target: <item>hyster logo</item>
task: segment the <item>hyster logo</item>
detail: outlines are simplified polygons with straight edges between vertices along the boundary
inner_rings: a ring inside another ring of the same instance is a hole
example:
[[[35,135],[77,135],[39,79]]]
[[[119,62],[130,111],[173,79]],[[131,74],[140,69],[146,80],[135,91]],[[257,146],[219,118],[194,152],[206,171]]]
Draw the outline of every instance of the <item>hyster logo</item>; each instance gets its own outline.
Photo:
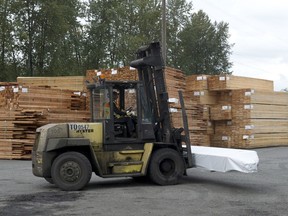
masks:
[[[90,128],[88,124],[69,124],[69,129],[76,132],[77,133],[93,133],[94,131],[94,130]]]

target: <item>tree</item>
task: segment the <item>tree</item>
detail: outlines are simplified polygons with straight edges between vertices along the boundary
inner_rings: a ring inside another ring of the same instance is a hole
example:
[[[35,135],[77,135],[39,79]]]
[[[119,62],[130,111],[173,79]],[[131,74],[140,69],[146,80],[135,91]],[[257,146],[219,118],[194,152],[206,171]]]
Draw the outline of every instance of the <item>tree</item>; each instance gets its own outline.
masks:
[[[17,76],[41,76],[64,75],[79,75],[87,69],[117,67],[129,64],[139,46],[155,41],[161,41],[161,12],[162,0],[69,0],[65,1],[57,0],[0,0],[0,81],[15,81]],[[223,22],[217,23],[212,23],[207,15],[202,11],[192,14],[192,3],[188,3],[184,0],[168,0],[167,5],[167,66],[179,68],[189,73],[207,73],[211,74],[225,72],[229,72],[231,65],[228,58],[231,53],[231,46],[228,42],[228,24]]]
[[[168,66],[177,68],[180,67],[179,57],[180,53],[181,55],[182,49],[180,45],[179,34],[183,29],[186,25],[189,20],[189,18],[192,14],[192,3],[186,3],[186,0],[169,0],[167,6],[167,64]]]
[[[152,41],[160,39],[160,6],[157,1],[145,0],[134,0],[132,5],[130,0],[125,1],[121,0],[100,1],[90,0],[88,7],[89,8],[87,24],[87,33],[85,43],[86,67],[94,68],[117,67],[123,65],[128,65],[130,60],[133,58],[135,50],[141,45]]]
[[[206,14],[201,10],[198,12],[193,14],[189,23],[188,23],[180,34],[179,37],[181,41],[181,47],[183,51],[180,56],[181,68],[188,74],[210,74],[231,73],[230,69],[232,64],[229,60],[229,56],[231,53],[231,49],[234,45],[228,43],[229,36],[228,32],[229,28],[228,24],[223,22],[218,23],[216,22],[212,23],[207,14]]]

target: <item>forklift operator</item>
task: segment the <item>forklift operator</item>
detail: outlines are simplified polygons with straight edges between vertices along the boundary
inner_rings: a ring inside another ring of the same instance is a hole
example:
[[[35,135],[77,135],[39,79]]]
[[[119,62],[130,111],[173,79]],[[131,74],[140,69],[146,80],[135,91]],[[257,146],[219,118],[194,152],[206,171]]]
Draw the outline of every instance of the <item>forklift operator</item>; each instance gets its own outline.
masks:
[[[130,138],[135,130],[135,128],[133,120],[130,116],[127,115],[128,110],[127,112],[120,110],[116,103],[119,95],[119,93],[115,91],[113,91],[113,109],[115,121],[117,123],[126,123],[128,131],[128,135]]]

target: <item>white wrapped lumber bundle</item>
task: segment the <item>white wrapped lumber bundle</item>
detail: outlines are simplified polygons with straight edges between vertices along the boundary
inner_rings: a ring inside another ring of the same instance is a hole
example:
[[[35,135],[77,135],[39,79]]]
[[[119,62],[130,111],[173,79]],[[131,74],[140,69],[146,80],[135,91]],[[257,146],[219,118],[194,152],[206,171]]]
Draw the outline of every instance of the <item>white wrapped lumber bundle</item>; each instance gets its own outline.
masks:
[[[83,89],[85,78],[84,76],[59,76],[55,77],[18,77],[17,79],[17,83],[22,86],[33,87],[48,87],[52,89],[68,90],[79,91],[83,91]]]
[[[186,91],[193,91],[208,90],[208,79],[209,75],[190,75],[186,77]]]
[[[231,100],[233,104],[266,104],[281,105],[288,106],[288,93],[284,92],[272,92],[262,91],[251,89],[238,89],[240,90],[235,90],[231,91]]]
[[[273,81],[261,79],[236,76],[230,75],[220,75],[216,76],[212,76],[208,77],[208,88],[210,91],[229,90],[239,89],[252,88],[256,90],[269,91],[274,91],[274,88]]]

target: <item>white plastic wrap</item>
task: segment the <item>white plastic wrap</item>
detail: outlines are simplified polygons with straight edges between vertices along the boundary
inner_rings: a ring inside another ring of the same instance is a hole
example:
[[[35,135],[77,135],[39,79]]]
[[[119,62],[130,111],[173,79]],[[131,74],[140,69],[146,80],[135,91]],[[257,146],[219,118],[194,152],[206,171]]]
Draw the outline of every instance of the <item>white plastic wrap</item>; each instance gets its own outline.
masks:
[[[233,171],[237,171],[246,173],[250,173],[257,172],[257,168],[259,161],[259,159],[256,151],[250,150],[232,149],[213,147],[191,146],[191,149],[195,165],[195,167],[201,167],[213,171],[226,172]]]

